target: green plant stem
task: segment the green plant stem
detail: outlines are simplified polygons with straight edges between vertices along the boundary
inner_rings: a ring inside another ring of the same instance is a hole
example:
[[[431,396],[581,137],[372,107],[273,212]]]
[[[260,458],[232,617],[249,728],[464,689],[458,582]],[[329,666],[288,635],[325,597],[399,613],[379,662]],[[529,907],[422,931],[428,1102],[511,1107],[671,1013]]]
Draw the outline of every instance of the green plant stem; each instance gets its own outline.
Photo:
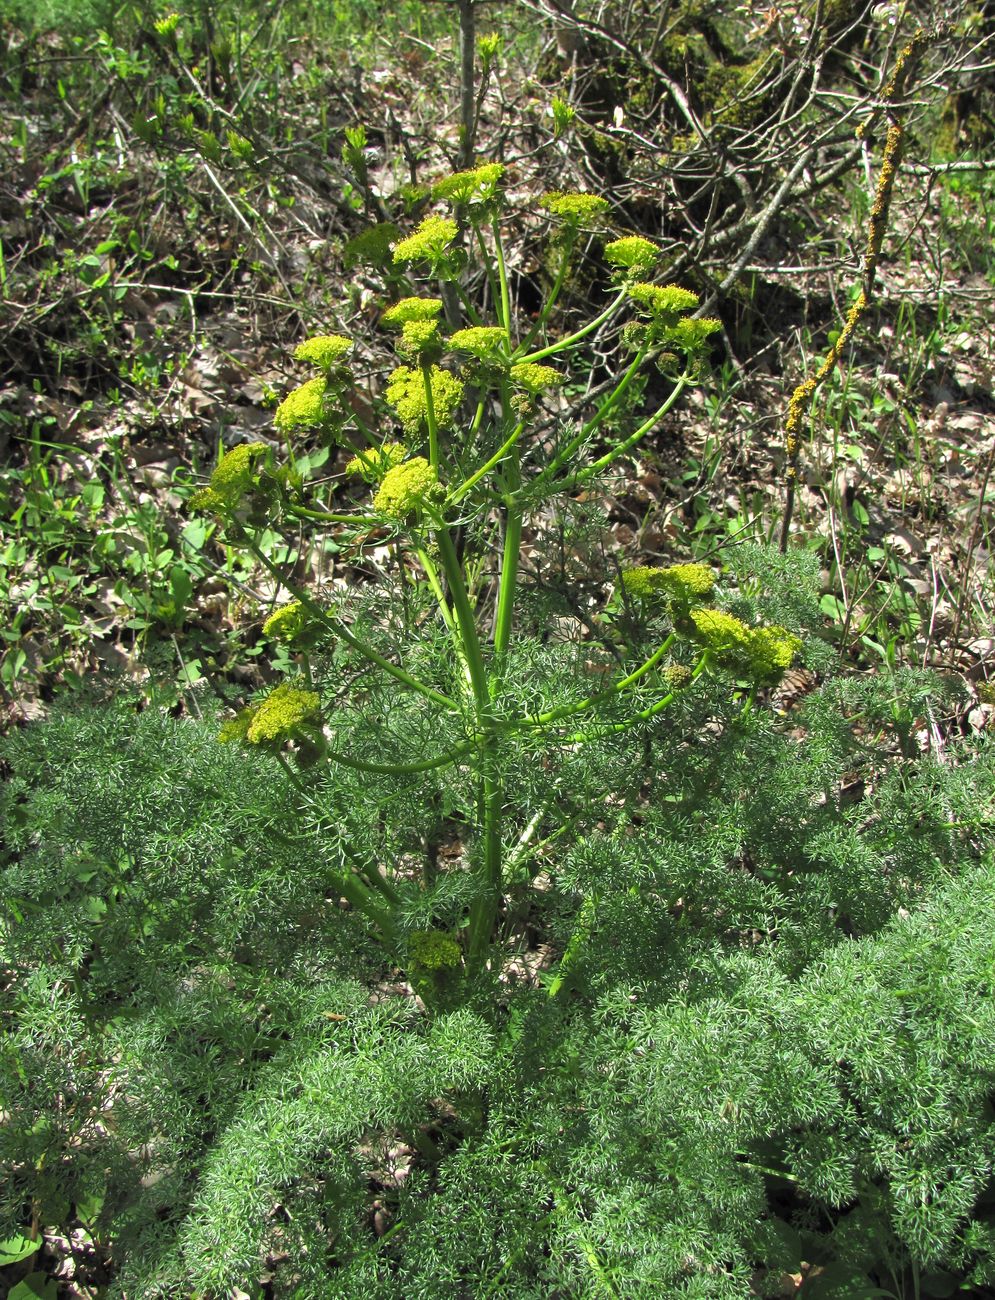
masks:
[[[570,231],[570,244],[563,249],[563,255],[552,288],[544,303],[537,320],[520,346],[524,349],[529,347],[544,326],[562,290],[570,264],[570,260],[576,240],[576,233]]]
[[[607,726],[596,731],[575,733],[563,738],[560,743],[567,744],[588,742],[608,734],[620,733],[641,722],[649,720],[671,705],[678,695],[689,688],[685,685],[680,692],[671,692],[661,699],[645,709],[639,711],[623,722]],[[705,669],[709,661],[709,653],[706,651],[692,672],[690,681],[696,680]]]
[[[659,408],[630,435],[610,451],[583,469],[553,485],[556,490],[565,491],[572,491],[599,473],[639,443],[670,410],[690,382],[690,377],[686,372],[680,376],[673,391]]]
[[[676,639],[676,634],[671,633],[652,655],[630,674],[614,683],[605,689],[575,703],[559,706],[532,717],[513,719],[499,725],[506,725],[515,730],[542,726],[576,714],[615,698],[638,681],[648,673],[659,663]]]
[[[374,923],[389,942],[393,944],[396,938],[396,931],[389,913],[373,900],[369,886],[358,877],[335,873],[333,877],[339,891],[354,907]],[[309,793],[289,764],[284,754],[278,752],[275,756],[290,784],[302,794],[309,798]]]
[[[486,244],[482,229],[479,225],[473,224],[472,228],[479,248],[491,298],[496,312],[498,312],[501,299],[501,293],[495,272],[494,263]],[[479,323],[479,319],[473,323]]]
[[[642,346],[613,391],[602,402],[595,413],[565,447],[561,449],[540,476],[540,481],[547,482],[580,449],[590,436],[602,423],[611,410],[621,399],[637,374],[648,352],[648,348]]]
[[[337,523],[369,528],[376,526],[379,521],[367,516],[355,516],[311,509],[287,503],[285,507],[289,513],[298,518],[319,522]]]
[[[487,461],[466,480],[455,489],[448,499],[450,504],[455,504],[463,498],[472,488],[482,478],[505,458],[515,445],[525,428],[524,422],[520,422],[501,446]]]
[[[392,764],[371,762],[330,749],[326,753],[330,760],[359,771],[388,775],[405,775],[423,772],[451,765],[473,749],[476,742],[471,740],[465,742],[444,754],[408,763]]]
[[[462,287],[457,284],[458,302],[462,304],[466,317],[472,325],[479,326],[483,322],[475,306]],[[460,328],[460,324],[457,312],[457,318],[449,322],[452,329]],[[453,282],[443,282],[443,289],[453,289]]]
[[[436,568],[426,548],[415,543],[414,550],[425,573],[430,587],[436,599],[442,617],[450,634],[454,633],[455,627],[452,613]]]
[[[492,231],[494,239],[499,282],[500,294],[501,325],[505,332],[510,350],[511,346],[511,325],[512,321],[508,280],[500,229],[499,218],[495,215],[492,221]]]
[[[352,865],[355,871],[361,876],[363,881],[367,883],[383,895],[391,905],[395,906],[399,904],[401,900],[400,896],[390,883],[380,873],[375,865],[368,867],[364,866],[354,854],[343,845],[342,852]]]
[[[486,406],[485,398],[481,396],[477,403],[473,419],[468,431],[468,441],[476,437],[481,425]]]
[[[547,997],[551,999],[557,996],[569,976],[583,945],[589,936],[595,920],[599,895],[595,892],[584,897],[573,929],[556,972],[547,989]]]
[[[521,482],[519,453],[517,446],[512,446],[507,471],[509,483],[504,500],[506,509],[502,563],[494,635],[494,647],[498,671],[502,672],[503,662],[510,643],[522,537],[523,513],[520,496]]]
[[[311,598],[307,591],[280,572],[248,534],[241,529],[239,539],[264,567],[285,586],[298,601],[324,626],[371,662],[396,679],[427,698],[449,710],[459,711],[459,705],[448,696],[414,677],[399,666],[392,663],[352,633],[341,621],[330,616]]]
[[[547,347],[525,355],[513,355],[512,359],[513,363],[530,363],[542,360],[546,357],[560,352],[581,340],[605,323],[614,313],[627,297],[623,289],[602,313],[580,329]]]
[[[502,832],[503,790],[496,762],[497,737],[492,709],[490,687],[474,616],[454,545],[445,525],[440,519],[437,536],[440,553],[460,632],[460,650],[468,671],[475,701],[480,781],[478,801],[482,826],[484,855],[484,880],[470,911],[467,957],[468,969],[480,970],[484,965],[500,900],[502,877]]]
[[[439,451],[438,428],[435,412],[431,380],[431,365],[423,362],[421,366],[421,371],[425,388],[426,408],[426,421],[429,437],[429,460],[432,468],[438,471],[439,461]]]

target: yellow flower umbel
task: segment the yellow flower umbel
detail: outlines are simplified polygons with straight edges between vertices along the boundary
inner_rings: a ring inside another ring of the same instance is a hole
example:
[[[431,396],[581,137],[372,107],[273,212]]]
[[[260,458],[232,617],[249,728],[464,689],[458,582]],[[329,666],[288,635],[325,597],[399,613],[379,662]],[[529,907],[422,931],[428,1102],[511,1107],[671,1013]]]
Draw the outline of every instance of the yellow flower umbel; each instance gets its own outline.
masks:
[[[399,465],[395,466],[386,473],[374,498],[374,509],[383,515],[401,522],[419,514],[424,507],[441,494],[437,473],[424,457],[415,457]]]
[[[437,322],[433,321],[408,321],[403,324],[401,337],[397,344],[397,351],[402,356],[423,365],[435,363],[441,357],[443,345]]]
[[[180,19],[180,15],[175,12],[171,12],[163,17],[154,21],[153,25],[157,33],[163,37],[169,37],[173,36],[177,29]]]
[[[510,374],[514,383],[532,394],[551,389],[562,385],[565,377],[553,367],[531,362],[523,362],[511,367]]]
[[[368,448],[350,460],[345,467],[345,473],[352,475],[359,475],[368,482],[379,482],[389,470],[404,461],[408,454],[408,449],[405,445],[395,442],[386,442],[379,448]]]
[[[791,665],[796,656],[802,650],[802,642],[799,638],[778,625],[770,625],[754,629],[750,641],[750,653],[751,665],[756,676],[762,681],[776,681]]]
[[[321,627],[301,602],[291,601],[273,612],[264,622],[262,630],[264,635],[289,646],[293,645],[302,650],[310,649],[317,643],[322,633]]]
[[[745,673],[759,682],[775,682],[790,665],[802,646],[800,639],[779,626],[775,625],[751,629],[736,617],[723,611],[709,608],[692,610],[690,616],[698,638],[713,654],[717,662]]]
[[[445,998],[447,990],[456,978],[462,963],[462,950],[458,942],[449,934],[440,930],[414,931],[409,938],[409,975],[414,990],[427,1001]]]
[[[427,417],[426,380],[422,371],[403,366],[392,371],[386,391],[387,400],[395,410],[406,432],[415,435],[424,427]],[[429,372],[434,413],[438,429],[448,428],[452,423],[462,398],[464,386],[454,375],[433,365]]]
[[[658,322],[671,327],[677,324],[678,318],[695,309],[699,303],[698,295],[691,291],[675,285],[667,285],[661,286],[637,281],[627,287],[627,295]]]
[[[735,653],[745,653],[749,643],[751,631],[742,621],[727,612],[712,608],[702,608],[691,611],[691,619],[702,642],[720,657]]]
[[[277,408],[274,419],[277,428],[284,432],[297,428],[317,428],[327,422],[329,413],[327,409],[328,381],[323,377],[318,377],[307,382],[290,393]]]
[[[651,270],[661,256],[661,250],[650,241],[640,236],[627,236],[606,244],[604,251],[605,260],[622,276],[626,278],[644,274]]]
[[[448,346],[454,350],[467,352],[485,364],[495,365],[506,364],[505,349],[507,345],[507,336],[504,330],[495,326],[475,326],[456,331],[448,339]]]
[[[670,597],[672,601],[687,607],[711,593],[714,586],[714,576],[709,566],[698,563],[690,563],[663,567],[637,566],[623,571],[621,575],[622,584],[627,594],[638,599],[649,599],[659,596]]]
[[[436,182],[432,190],[433,198],[447,200],[456,205],[487,207],[493,207],[500,196],[498,186],[505,170],[503,164],[494,163],[455,173]]]
[[[586,193],[573,193],[551,192],[540,198],[540,206],[544,208],[568,227],[575,229],[591,227],[607,212],[610,206],[607,200],[599,196]]]
[[[217,737],[220,743],[238,742],[270,749],[278,749],[289,740],[299,740],[313,743],[320,734],[320,701],[317,692],[304,690],[290,683],[283,683],[272,691],[266,698],[242,711],[233,719],[223,724]]]
[[[697,319],[685,318],[679,319],[673,327],[668,327],[662,335],[661,341],[670,346],[676,347],[688,354],[694,354],[700,351],[708,337],[722,329],[722,323],[719,319],[706,317]]]
[[[454,968],[460,964],[462,959],[462,951],[458,943],[447,933],[438,930],[414,931],[410,936],[409,949],[413,963],[427,971],[438,971]]]
[[[425,218],[411,235],[397,243],[394,249],[393,259],[396,264],[425,261],[429,263],[432,275],[437,275],[445,268],[450,259],[450,248],[458,233],[457,222],[449,218],[433,215]]]
[[[238,508],[244,498],[258,483],[256,468],[260,460],[267,455],[269,448],[263,442],[237,445],[225,454],[213,472],[208,486],[193,494],[189,501],[189,508],[209,510],[217,513],[230,514]]]
[[[443,309],[443,300],[436,298],[406,297],[384,310],[381,317],[381,323],[391,327],[398,327],[412,321],[435,321]]]
[[[312,337],[298,345],[294,353],[295,359],[315,365],[326,375],[331,374],[340,364],[343,358],[351,349],[353,345],[352,340],[344,336],[333,334]]]

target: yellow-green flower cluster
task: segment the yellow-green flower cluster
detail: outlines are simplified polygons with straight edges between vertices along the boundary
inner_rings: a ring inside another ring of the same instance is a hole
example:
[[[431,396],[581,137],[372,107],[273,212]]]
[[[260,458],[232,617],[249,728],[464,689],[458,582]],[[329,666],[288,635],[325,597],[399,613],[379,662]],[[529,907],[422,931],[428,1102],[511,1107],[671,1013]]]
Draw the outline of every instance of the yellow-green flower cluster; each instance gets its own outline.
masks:
[[[410,937],[409,949],[413,963],[426,971],[440,971],[454,968],[460,965],[463,954],[458,943],[447,932],[435,930],[413,932]]]
[[[320,701],[317,692],[304,690],[288,682],[277,687],[263,700],[242,711],[232,720],[223,724],[217,737],[220,743],[229,743],[234,741],[263,746],[276,746],[316,728],[320,723]]]
[[[177,12],[170,12],[162,18],[155,20],[153,24],[156,32],[161,36],[165,37],[174,34],[179,24],[180,16]]]
[[[646,599],[662,594],[670,597],[685,604],[689,604],[709,594],[714,586],[714,574],[706,564],[691,563],[663,567],[635,566],[622,572],[621,579],[627,594],[635,598]]]
[[[458,227],[455,220],[431,214],[423,220],[411,235],[397,243],[394,249],[393,259],[396,264],[418,261],[428,261],[434,268],[444,259],[458,232]]]
[[[748,645],[751,633],[751,629],[739,619],[727,612],[712,608],[699,608],[691,611],[691,618],[700,637],[710,648],[718,653],[745,651]]]
[[[255,470],[258,462],[269,450],[265,443],[250,443],[237,445],[225,454],[213,472],[208,486],[192,495],[189,502],[190,508],[226,512],[233,511],[256,483]]]
[[[301,644],[306,641],[313,641],[314,635],[318,630],[309,612],[300,601],[291,601],[273,612],[263,624],[263,635],[288,645],[295,643]]]
[[[455,173],[441,179],[433,186],[432,194],[435,199],[440,199],[463,205],[492,203],[498,196],[498,186],[505,169],[502,164],[494,163]]]
[[[414,457],[390,469],[384,476],[373,502],[374,508],[383,515],[401,521],[418,514],[430,500],[441,493],[436,471],[424,457]]]
[[[451,335],[448,341],[452,349],[467,352],[484,362],[500,363],[507,338],[505,331],[499,327],[491,326],[476,326],[458,330]]]
[[[565,377],[558,371],[552,367],[532,362],[526,362],[513,365],[510,369],[510,374],[514,383],[533,394],[562,385]]]
[[[707,595],[713,590],[715,580],[713,572],[707,565],[700,563],[688,563],[665,567],[660,572],[660,581],[662,588],[683,598],[695,598]]]
[[[650,241],[640,236],[626,236],[611,242],[605,246],[604,255],[607,262],[614,267],[630,275],[643,274],[652,269],[660,256],[660,249]]]
[[[274,419],[277,428],[284,431],[296,428],[312,428],[321,426],[327,420],[326,397],[328,390],[328,380],[323,377],[317,377],[307,382],[291,392],[277,408]]]
[[[715,655],[719,662],[743,669],[760,681],[775,680],[789,667],[802,645],[801,640],[778,625],[773,625],[751,629],[740,620],[727,612],[709,608],[693,609],[690,616],[699,638]]]
[[[779,625],[770,625],[754,629],[750,641],[750,657],[752,666],[757,676],[763,680],[776,680],[790,667],[795,657],[802,650],[802,641]]]
[[[655,318],[661,318],[668,324],[675,324],[678,317],[696,308],[699,302],[698,295],[689,290],[673,285],[662,286],[640,282],[627,286],[628,296]]]
[[[426,381],[422,371],[403,366],[394,370],[389,379],[386,392],[387,400],[395,410],[405,430],[409,433],[418,433],[427,419]],[[433,365],[429,372],[433,408],[438,428],[443,429],[451,425],[462,398],[464,386],[454,375]]]
[[[392,327],[402,326],[410,322],[424,322],[436,320],[443,308],[443,300],[436,298],[406,297],[389,307],[382,313],[381,320],[383,324]]]
[[[312,337],[299,344],[294,352],[295,359],[315,365],[325,373],[330,373],[340,362],[353,345],[352,340],[342,335],[333,334]]]
[[[648,566],[634,566],[625,570],[621,574],[621,581],[626,594],[635,599],[649,599],[659,593],[659,586],[655,578],[661,570]]]
[[[369,448],[351,459],[344,468],[347,474],[360,475],[369,482],[379,482],[389,470],[403,461],[408,454],[408,449],[405,445],[395,442],[386,442],[379,448]]]
[[[540,198],[540,206],[569,226],[577,228],[592,224],[608,210],[610,205],[606,199],[589,193],[573,193],[551,192]]]
[[[400,355],[410,360],[424,364],[438,360],[442,352],[442,340],[437,323],[433,321],[407,321],[402,327],[402,333],[397,345],[397,350]]]
[[[663,341],[688,353],[699,352],[707,338],[722,328],[721,321],[715,318],[702,318],[694,319],[685,317],[678,320],[674,325],[667,328],[663,336]]]

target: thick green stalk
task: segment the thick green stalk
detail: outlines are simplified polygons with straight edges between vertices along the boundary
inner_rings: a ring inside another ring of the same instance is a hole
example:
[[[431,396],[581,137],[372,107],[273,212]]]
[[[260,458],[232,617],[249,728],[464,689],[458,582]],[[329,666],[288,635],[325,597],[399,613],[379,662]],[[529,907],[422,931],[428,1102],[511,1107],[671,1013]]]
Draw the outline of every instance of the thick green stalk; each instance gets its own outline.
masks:
[[[314,521],[345,524],[368,528],[376,526],[379,521],[367,516],[355,516],[311,509],[288,503],[285,508],[291,514],[295,517]]]
[[[472,227],[480,252],[483,266],[495,312],[498,312],[501,300],[501,292],[495,272],[495,268],[480,226],[473,223]],[[473,323],[479,323],[479,319]]]
[[[494,635],[494,650],[499,674],[510,642],[522,536],[523,516],[519,493],[521,485],[520,460],[517,445],[513,445],[507,466],[508,490],[504,497],[506,509],[503,554]]]
[[[679,692],[673,691],[652,705],[634,714],[626,721],[608,726],[595,731],[574,733],[561,739],[560,743],[567,744],[584,743],[608,734],[620,733],[643,721],[647,721],[661,712],[673,703]],[[705,669],[710,660],[709,652],[705,650],[701,659],[691,674],[691,681],[697,679]],[[687,690],[686,686],[681,690]]]
[[[467,667],[474,696],[478,743],[477,754],[480,776],[479,807],[482,826],[484,857],[484,882],[471,907],[466,962],[471,970],[480,970],[484,965],[500,900],[502,880],[502,831],[503,791],[497,767],[497,738],[492,711],[490,686],[477,630],[475,616],[469,600],[460,564],[448,530],[440,519],[437,537],[441,557],[460,633],[462,656]]]
[[[595,892],[584,898],[577,916],[573,931],[565,949],[557,970],[547,989],[547,996],[551,999],[556,997],[576,964],[580,951],[590,935],[596,916],[599,894]]]
[[[572,233],[570,245],[564,248],[558,270],[552,287],[542,307],[538,318],[521,344],[521,348],[528,348],[546,323],[562,289],[570,263],[570,259],[575,241],[576,235]]]
[[[426,420],[429,436],[429,446],[430,450],[429,461],[433,469],[438,470],[439,462],[439,452],[438,429],[434,406],[434,400],[431,381],[431,365],[423,362],[421,366],[421,371],[425,388],[426,408]]]
[[[455,631],[455,626],[452,613],[435,566],[426,548],[415,544],[414,549],[425,573],[430,587],[436,599],[442,618],[451,634]]]
[[[511,315],[509,286],[498,217],[495,215],[492,222],[492,230],[494,238],[500,289],[500,297],[501,325],[507,335],[509,351],[511,347]]]
[[[336,886],[342,896],[379,928],[383,936],[392,944],[396,942],[396,931],[389,912],[375,901],[369,885],[357,875],[334,873],[333,878]],[[303,794],[309,794],[282,753],[277,753],[276,757],[291,784]]]
[[[359,771],[388,775],[405,775],[419,773],[451,765],[473,748],[475,742],[467,741],[444,754],[408,763],[393,764],[370,762],[329,749],[327,753],[328,759]]]
[[[467,666],[478,713],[490,714],[488,679],[476,626],[474,611],[470,603],[459,560],[450,535],[443,521],[438,519],[436,536],[458,628],[460,641],[460,652]]]

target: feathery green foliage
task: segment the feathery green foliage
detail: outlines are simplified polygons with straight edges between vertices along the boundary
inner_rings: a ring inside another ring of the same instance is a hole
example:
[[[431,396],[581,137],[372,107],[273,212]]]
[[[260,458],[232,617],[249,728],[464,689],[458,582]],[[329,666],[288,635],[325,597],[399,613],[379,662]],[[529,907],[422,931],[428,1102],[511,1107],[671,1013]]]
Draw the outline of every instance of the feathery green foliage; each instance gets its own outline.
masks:
[[[995,766],[989,741],[934,757],[914,743],[919,717],[945,705],[945,685],[921,673],[827,682],[789,719],[769,706],[769,691],[796,659],[825,670],[814,558],[740,547],[722,574],[701,563],[599,571],[594,544],[604,522],[584,496],[653,430],[700,375],[708,330],[686,316],[698,298],[679,286],[631,285],[593,322],[559,339],[547,332],[548,310],[520,330],[511,313],[497,171],[480,169],[434,191],[467,209],[494,318],[467,307],[468,331],[500,331],[500,351],[477,333],[460,377],[427,356],[389,376],[377,449],[330,378],[310,381],[277,410],[280,429],[319,425],[356,454],[339,485],[363,493],[354,513],[340,512],[297,460],[263,473],[263,443],[228,452],[200,503],[294,598],[267,621],[268,636],[294,642],[301,670],[229,718],[181,719],[119,699],[55,715],[4,742],[2,958],[11,1019],[0,1047],[2,1230],[73,1222],[99,1202],[95,1229],[113,1246],[117,1296],[258,1295],[264,1268],[273,1295],[396,1298],[599,1296],[747,1297],[777,1293],[782,1273],[815,1263],[807,1293],[855,1297],[953,1272],[981,1286],[995,1278],[991,1208],[995,861],[991,832]],[[358,546],[386,526],[394,562],[381,581],[324,596],[259,546],[262,528],[330,527]],[[592,329],[637,305],[655,317],[628,368],[591,410],[573,410],[564,384]],[[463,290],[456,221],[432,215],[394,251]],[[577,194],[548,201],[564,266],[605,203]],[[528,567],[527,531],[543,546],[562,539],[564,583],[558,588]],[[437,327],[441,301],[411,293],[389,325]],[[686,362],[636,384],[684,320]],[[305,352],[318,365],[345,354],[338,343]],[[395,415],[411,448],[387,438]]]

